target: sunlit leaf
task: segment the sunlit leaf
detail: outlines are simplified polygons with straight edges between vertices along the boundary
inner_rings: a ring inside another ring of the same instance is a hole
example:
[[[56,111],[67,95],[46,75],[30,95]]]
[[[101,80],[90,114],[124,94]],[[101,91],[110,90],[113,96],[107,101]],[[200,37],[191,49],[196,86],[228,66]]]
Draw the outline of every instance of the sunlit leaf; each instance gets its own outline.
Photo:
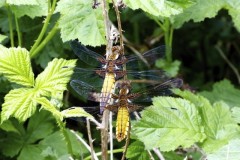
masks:
[[[73,72],[73,68],[67,67],[64,68],[64,66],[75,66],[76,60],[70,60],[58,59],[54,59],[54,60],[50,62],[43,72],[37,76],[35,86],[42,95],[49,96],[51,92],[53,94],[55,94],[57,92],[62,92],[67,89],[66,88],[67,84],[69,81]]]
[[[194,4],[195,0],[181,0],[183,1],[175,0],[124,0],[124,3],[129,7],[135,10],[136,9],[142,9],[142,10],[151,14],[155,16],[170,17],[171,15],[175,15],[183,12],[184,9],[189,7]]]
[[[202,95],[209,99],[212,103],[218,101],[223,101],[227,103],[230,107],[234,107],[236,106],[240,107],[240,100],[239,96],[240,94],[240,90],[235,88],[234,87],[231,83],[230,81],[225,79],[226,80],[223,80],[214,84],[213,86],[213,90],[209,92],[210,91],[205,91],[201,92],[201,96]],[[222,94],[219,94],[220,93]]]
[[[146,149],[150,149],[154,147],[160,147],[162,151],[170,151],[175,149],[181,145],[181,146],[185,147],[189,147],[196,142],[202,142],[206,137],[198,111],[194,105],[190,102],[186,100],[178,98],[164,97],[157,97],[153,99],[153,105],[142,112],[142,119],[134,125],[134,131],[138,138],[140,140],[145,144]]]
[[[78,38],[81,43],[85,45],[98,46],[103,45],[101,44],[106,44],[105,34],[104,23],[102,13],[102,8],[100,7],[96,8],[98,9],[93,9],[92,6],[92,1],[86,0],[79,1],[73,0],[63,0],[58,2],[57,11],[60,12],[61,16],[59,23],[59,27],[61,28],[61,37],[64,42]]]
[[[34,84],[34,76],[32,71],[30,58],[29,53],[26,49],[18,47],[19,48],[12,48],[8,49],[0,48],[0,73],[3,73],[4,76],[8,78],[9,81],[22,85],[27,86],[33,86]]]
[[[12,5],[38,5],[38,4],[37,0],[6,0],[6,3]]]
[[[232,140],[228,143],[228,144],[220,148],[220,149],[213,153],[208,155],[207,158],[209,160],[238,160],[240,156],[240,152],[239,148],[240,144],[240,138]]]
[[[83,108],[79,107],[73,107],[66,109],[62,111],[61,112],[65,118],[76,117],[80,117],[93,118],[93,116],[85,111]]]
[[[36,89],[28,88],[18,88],[20,89],[15,89],[10,91],[5,97],[4,99],[5,101],[3,105],[2,104],[1,121],[2,122],[6,120],[10,117],[14,117],[18,119],[20,121],[24,121],[28,118],[35,112],[37,103],[32,100],[40,95],[34,90]]]
[[[205,97],[198,95],[196,95],[188,91],[182,92],[184,91],[176,90],[175,89],[175,93],[192,102],[198,109],[202,120],[202,124],[204,127],[204,133],[205,133],[207,137],[203,143],[200,143],[200,145],[204,150],[205,152],[210,153],[211,153],[217,150],[221,147],[225,145],[231,140],[236,137],[239,133],[238,125],[237,124],[232,117],[230,110],[230,107],[225,103],[221,101],[217,102],[212,105],[210,103]]]
[[[59,120],[62,120],[63,118],[63,117],[60,111],[58,111],[54,105],[50,103],[50,102],[47,98],[43,97],[34,99],[37,103],[41,104],[44,109],[52,113],[55,118]]]
[[[48,12],[48,1],[44,0],[35,0],[36,4],[29,5],[25,4],[27,5],[12,5],[11,8],[17,17],[21,17],[25,15],[30,17],[33,18],[37,17],[46,16]],[[14,0],[17,1],[18,3],[18,0]],[[26,1],[28,0],[24,0]]]
[[[235,121],[236,122],[240,124],[240,115],[239,117],[240,113],[240,107],[234,107],[230,110],[232,111],[232,116]]]

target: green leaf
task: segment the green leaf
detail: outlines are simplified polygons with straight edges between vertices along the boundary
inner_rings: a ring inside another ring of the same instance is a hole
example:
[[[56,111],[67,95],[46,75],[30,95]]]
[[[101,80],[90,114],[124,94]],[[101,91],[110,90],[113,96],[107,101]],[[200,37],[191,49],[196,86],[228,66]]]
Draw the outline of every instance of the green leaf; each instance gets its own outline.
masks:
[[[65,67],[64,69],[64,66],[75,66],[76,60],[69,60],[59,59],[55,59],[51,62],[50,62],[43,72],[37,76],[36,81],[35,87],[42,95],[46,96],[50,96],[50,92],[52,94],[56,94],[56,92],[62,92],[67,89],[66,88],[67,84],[69,81],[73,72],[73,68],[69,67]]]
[[[48,151],[49,149],[58,156],[56,157],[58,158],[67,154],[67,146],[63,136],[61,132],[59,131],[48,136],[43,140],[39,143],[41,144],[39,145],[48,146]],[[87,152],[86,148],[77,140],[75,135],[73,135],[73,133],[68,130],[67,131],[69,138],[70,136],[70,141],[73,149],[74,155],[78,155],[78,156],[82,154]],[[45,152],[46,154],[46,151]]]
[[[171,17],[173,21],[175,27],[178,28],[184,24],[182,23],[189,21],[189,20],[193,20],[194,22],[198,22],[202,21],[206,18],[212,18],[216,16],[218,12],[224,5],[224,0],[197,0],[197,2],[195,4],[188,8],[184,10],[184,12],[180,14],[175,16],[176,17]]]
[[[100,7],[96,8],[98,9],[93,9],[92,6],[92,1],[86,0],[79,1],[73,0],[63,0],[58,2],[57,11],[60,12],[61,16],[59,23],[59,26],[61,30],[61,37],[63,41],[64,42],[78,38],[79,41],[84,45],[99,46],[103,44],[106,44],[105,33],[104,23],[102,13],[102,8]]]
[[[232,111],[232,116],[235,121],[235,122],[240,124],[240,115],[239,117],[240,113],[240,108],[238,107],[234,107],[230,110]]]
[[[128,148],[126,156],[126,158],[133,160],[135,159],[136,160],[145,160],[150,158],[148,153],[147,150],[144,149],[144,145],[143,143],[139,141],[134,141],[136,142],[131,143]]]
[[[239,89],[235,89],[233,85],[232,85],[230,81],[225,79],[226,80],[223,80],[214,84],[213,86],[213,90],[211,92],[205,91],[201,92],[200,94],[207,98],[213,103],[217,101],[221,101],[221,100],[227,103],[230,107],[234,107],[236,106],[240,107],[240,101],[239,94],[240,96],[240,91]],[[220,93],[222,94],[219,94]]]
[[[26,147],[25,145],[21,151],[20,155],[18,156],[18,160],[34,160],[32,159],[37,160],[44,160],[44,158],[42,154],[41,156],[42,151],[42,147],[38,145],[26,145]]]
[[[19,130],[18,130],[12,122],[13,121],[7,120],[3,122],[0,126],[1,129],[8,132],[15,132],[19,134],[20,134]]]
[[[35,112],[37,103],[32,100],[40,95],[34,90],[36,89],[28,88],[18,88],[20,89],[15,89],[10,91],[5,97],[5,101],[3,105],[2,104],[1,123],[6,120],[11,116],[16,118],[20,121],[24,121],[28,118]]]
[[[163,1],[155,0],[124,0],[124,2],[126,5],[134,10],[137,9],[142,9],[142,10],[151,14],[155,16],[169,17],[183,12],[183,9],[187,8],[194,4],[195,0],[180,0],[182,1],[176,0],[161,0]]]
[[[62,121],[63,119],[63,117],[60,111],[58,111],[54,105],[50,103],[50,102],[47,98],[43,97],[34,99],[37,103],[41,104],[44,109],[52,113],[54,117],[58,120]]]
[[[228,10],[228,12],[230,16],[231,16],[235,26],[240,33],[240,1],[238,0],[228,0],[226,1],[227,5],[226,7]]]
[[[202,113],[203,113],[204,124],[206,129],[205,134],[206,132],[207,137],[206,141],[202,144],[201,145],[205,152],[210,153],[215,151],[221,147],[226,144],[232,139],[239,134],[238,126],[233,119],[229,110],[229,106],[222,102],[218,102],[213,105],[212,109],[203,107]]]
[[[202,124],[204,127],[204,131],[207,137],[205,141],[199,145],[204,149],[205,152],[210,153],[215,151],[226,144],[232,139],[239,134],[238,127],[231,115],[230,108],[228,105],[223,102],[217,102],[213,104],[213,107],[208,100],[202,96],[198,95],[194,95],[194,94],[188,91],[184,91],[176,90],[174,92],[180,96],[192,102],[198,109],[202,120]]]
[[[37,0],[6,0],[6,3],[12,5],[38,5],[38,4]]]
[[[199,115],[198,111],[194,105],[190,102],[186,100],[178,98],[164,97],[153,98],[153,105],[142,112],[142,119],[134,125],[134,131],[138,137],[145,145],[146,149],[150,149],[154,147],[160,147],[162,151],[170,151],[175,149],[180,146],[186,147],[190,146],[196,142],[201,142],[207,137],[204,133],[204,129],[201,125],[201,119]]]
[[[12,48],[8,49],[0,48],[0,73],[3,73],[5,77],[7,77],[9,81],[22,85],[29,87],[34,85],[34,75],[32,71],[30,58],[29,53],[26,49],[18,47],[19,48]]]
[[[49,112],[43,110],[39,112],[37,111],[29,120],[26,133],[26,137],[28,137],[28,138],[25,143],[31,144],[35,144],[38,141],[44,139],[44,138],[52,133],[56,126],[55,125],[55,121],[54,119]]]
[[[83,108],[79,107],[72,107],[67,109],[66,109],[62,111],[61,110],[62,115],[66,118],[75,117],[83,117],[90,118],[94,119],[94,117],[90,114],[86,112]]]
[[[6,38],[7,40],[7,36],[3,35],[0,34],[0,43],[2,43]]]
[[[240,144],[240,138],[232,140],[231,140],[228,144],[222,147],[218,150],[215,152],[211,154],[207,155],[207,159],[210,160],[238,160],[240,156],[240,152],[239,148]]]
[[[48,12],[48,2],[45,0],[35,0],[36,4],[32,5],[15,5],[11,6],[12,11],[13,11],[18,18],[24,16],[24,15],[28,16],[32,18],[44,16],[46,16]],[[19,0],[14,0],[17,1]]]
[[[158,61],[157,59],[156,65],[157,67],[162,69],[167,72],[170,76],[171,77],[175,77],[178,73],[181,63],[180,61],[176,60],[170,63],[164,59],[159,59]]]

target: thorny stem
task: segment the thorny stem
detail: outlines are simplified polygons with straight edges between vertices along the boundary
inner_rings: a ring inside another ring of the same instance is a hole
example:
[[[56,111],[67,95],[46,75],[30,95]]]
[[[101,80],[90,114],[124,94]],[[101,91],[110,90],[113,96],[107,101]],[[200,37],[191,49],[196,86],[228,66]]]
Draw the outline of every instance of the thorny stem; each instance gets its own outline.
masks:
[[[6,5],[6,6],[8,13],[9,28],[10,34],[11,47],[14,47],[14,37],[13,30],[12,17],[12,13],[10,7],[11,6]]]
[[[35,57],[44,47],[52,38],[56,33],[57,32],[59,28],[58,27],[58,22],[57,22],[52,29],[41,43],[41,44],[38,45],[32,53],[31,51],[31,57]]]
[[[37,39],[31,49],[30,52],[31,57],[33,57],[33,55],[31,54],[35,53],[36,55],[36,52],[34,52],[35,50],[41,42],[42,39],[46,31],[49,24],[49,22],[51,18],[51,17],[54,12],[56,5],[56,1],[58,0],[53,0],[52,7],[50,3],[52,1],[48,0],[48,14],[46,18],[42,29]]]
[[[18,20],[16,16],[17,15],[14,15],[16,27],[16,29],[18,37],[18,44],[21,48],[22,44],[22,37],[19,26]]]
[[[218,45],[215,45],[215,47],[218,51],[219,53],[226,62],[228,64],[235,74],[238,80],[239,85],[240,83],[240,75],[237,69],[228,59]]]
[[[94,155],[95,151],[94,150],[93,143],[91,142],[93,142],[91,134],[90,123],[88,117],[87,119],[87,131],[88,135],[89,143],[91,150],[91,160],[94,160]]]
[[[110,112],[109,117],[109,132],[110,146],[110,152],[111,150],[110,155],[110,160],[113,160],[113,151],[112,153],[113,149],[113,133],[112,118],[112,112]]]

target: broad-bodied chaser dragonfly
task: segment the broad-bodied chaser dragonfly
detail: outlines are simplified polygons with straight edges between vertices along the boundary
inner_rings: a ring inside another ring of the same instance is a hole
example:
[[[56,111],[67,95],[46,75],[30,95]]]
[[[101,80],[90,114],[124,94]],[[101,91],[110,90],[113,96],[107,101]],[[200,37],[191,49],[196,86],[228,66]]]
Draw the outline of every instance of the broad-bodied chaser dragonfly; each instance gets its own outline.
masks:
[[[85,63],[92,66],[98,66],[98,68],[91,69],[81,68],[75,68],[75,71],[73,79],[70,83],[72,87],[77,93],[81,95],[81,91],[78,86],[80,80],[87,82],[92,85],[97,83],[102,86],[101,90],[100,101],[100,109],[101,113],[111,98],[111,94],[115,85],[115,81],[124,76],[125,74],[129,78],[147,80],[153,80],[158,83],[164,80],[165,76],[162,71],[158,70],[144,71],[132,71],[128,69],[132,68],[145,67],[147,65],[136,56],[130,56],[126,58],[121,53],[120,47],[113,47],[113,54],[106,59],[101,55],[94,52],[88,49],[76,41],[72,41],[71,46],[75,54]],[[165,46],[161,46],[148,51],[142,55],[145,60],[149,62],[150,65],[154,63],[154,59],[164,57]],[[126,63],[127,71],[122,71],[122,65]]]
[[[113,112],[117,113],[116,130],[116,138],[119,142],[126,138],[127,135],[129,130],[130,122],[130,113],[139,109],[143,108],[141,105],[142,102],[150,102],[152,97],[155,96],[165,95],[169,95],[172,93],[171,89],[181,87],[183,83],[182,79],[176,78],[172,78],[170,79],[169,79],[164,82],[150,86],[150,88],[145,90],[140,89],[138,89],[142,91],[134,92],[130,92],[132,91],[132,87],[131,80],[120,80],[116,82],[116,90],[118,90],[118,94],[113,94],[112,92],[112,99],[114,100],[112,104],[107,104],[105,108]],[[86,97],[90,100],[94,101],[99,102],[99,97],[100,93],[96,92],[96,88],[84,82],[80,81],[78,81],[78,89],[81,89],[81,95]]]

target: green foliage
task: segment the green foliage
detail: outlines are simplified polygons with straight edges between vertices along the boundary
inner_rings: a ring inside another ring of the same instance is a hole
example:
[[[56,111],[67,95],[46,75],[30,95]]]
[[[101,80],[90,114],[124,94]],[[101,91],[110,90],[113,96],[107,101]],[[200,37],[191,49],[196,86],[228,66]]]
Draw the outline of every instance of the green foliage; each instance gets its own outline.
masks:
[[[28,87],[32,87],[34,84],[34,75],[32,71],[30,59],[29,54],[27,50],[23,48],[12,48],[8,49],[1,49],[0,52],[0,73],[4,73],[3,74],[9,81]]]
[[[186,22],[190,20],[193,20],[194,22],[198,22],[202,21],[207,18],[212,18],[216,16],[219,10],[223,9],[227,9],[230,14],[237,29],[240,30],[240,23],[238,15],[239,15],[240,11],[239,12],[240,4],[238,0],[197,0],[197,1],[195,4],[184,10],[184,12],[172,18],[173,22],[175,27],[178,28],[182,26],[184,22]]]
[[[189,147],[196,142],[202,142],[206,137],[203,126],[201,126],[201,119],[198,111],[191,102],[183,99],[178,98],[164,97],[153,98],[153,105],[142,112],[142,119],[134,125],[134,131],[140,141],[144,142],[146,149],[150,149],[154,147],[160,147],[162,151],[168,151],[175,150],[178,146],[182,145],[184,147]]]
[[[17,17],[21,17],[25,15],[26,15],[32,18],[43,16],[46,16],[47,14],[47,9],[48,5],[47,1],[43,0],[30,0],[32,1],[24,0],[19,1],[17,0],[9,0],[11,1],[7,1],[7,4],[11,5],[11,8],[13,12],[14,12]]]
[[[61,111],[62,115],[66,118],[75,117],[83,117],[90,118],[94,119],[93,116],[86,112],[83,108],[79,107],[73,107],[69,108],[65,110]]]
[[[156,61],[156,66],[159,68],[163,69],[165,71],[172,77],[176,76],[178,74],[181,63],[180,61],[176,60],[172,62],[169,63],[169,62],[164,59],[160,59]]]
[[[145,160],[149,158],[149,156],[148,152],[144,149],[144,145],[143,143],[139,141],[134,141],[136,142],[131,143],[128,148],[128,150],[126,156],[128,159],[132,160],[136,159],[134,160]]]
[[[211,92],[209,91],[204,91],[200,93],[202,95],[209,99],[211,102],[212,103],[216,101],[221,101],[221,100],[228,104],[231,107],[240,107],[240,101],[239,97],[240,93],[240,90],[235,88],[234,87],[231,83],[230,81],[225,79],[226,80],[223,80],[214,84],[213,86],[213,90]]]
[[[103,17],[101,8],[93,9],[92,6],[92,1],[86,0],[81,1],[69,0],[63,0],[58,3],[57,10],[61,15],[61,17],[59,22],[59,26],[61,30],[61,37],[64,42],[78,38],[81,43],[85,45],[98,46],[104,44],[106,44],[105,33]]]
[[[21,121],[24,121],[28,118],[35,112],[37,105],[35,100],[41,96],[56,96],[60,92],[66,91],[66,86],[73,72],[71,68],[62,68],[65,66],[74,66],[76,62],[75,60],[71,60],[55,59],[51,62],[49,64],[43,72],[37,76],[35,85],[34,82],[34,78],[31,66],[29,54],[26,49],[16,48],[11,48],[9,49],[3,49],[0,55],[1,59],[0,72],[10,81],[24,86],[24,87],[11,90],[5,97],[5,101],[2,107],[1,122],[5,121],[11,116],[15,117]],[[45,103],[46,105],[46,101],[40,101]],[[53,113],[55,116],[56,112]]]
[[[181,146],[185,148],[197,143],[201,146],[206,153],[217,153],[220,148],[228,144],[232,140],[240,138],[240,132],[239,128],[237,124],[234,120],[231,115],[230,109],[228,105],[222,102],[217,102],[211,105],[207,99],[201,96],[193,94],[187,91],[176,90],[175,93],[179,95],[185,99],[165,97],[159,97],[153,98],[153,106],[151,106],[142,112],[142,119],[134,125],[134,133],[144,144],[146,149],[150,149],[154,147],[159,147],[163,151],[167,151],[174,150]]]
[[[127,6],[135,10],[136,9],[142,9],[142,10],[155,16],[169,17],[183,12],[184,9],[190,7],[193,3],[194,5],[195,0],[181,0],[183,1],[175,0],[166,0],[162,1],[154,0],[125,0],[122,2],[126,3]]]

